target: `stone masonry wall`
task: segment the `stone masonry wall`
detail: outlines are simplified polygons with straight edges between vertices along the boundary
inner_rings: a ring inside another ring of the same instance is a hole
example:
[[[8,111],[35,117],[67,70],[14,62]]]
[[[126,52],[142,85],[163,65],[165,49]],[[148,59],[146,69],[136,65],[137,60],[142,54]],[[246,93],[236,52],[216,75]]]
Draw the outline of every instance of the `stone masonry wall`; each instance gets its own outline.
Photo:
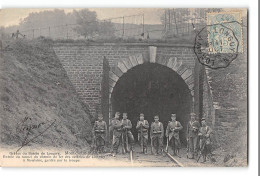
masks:
[[[186,67],[193,70],[194,66],[194,60],[196,57],[193,51],[193,47],[190,45],[157,44],[137,43],[90,43],[57,43],[53,46],[55,51],[67,73],[73,85],[75,86],[76,90],[82,99],[89,107],[91,114],[95,115],[100,107],[101,103],[101,86],[103,70],[103,60],[105,56],[108,61],[111,70],[116,67],[117,63],[120,59],[125,59],[132,55],[143,53],[147,53],[149,46],[157,46],[157,55],[156,59],[165,59],[165,61],[171,57],[175,57],[179,60],[181,60]]]

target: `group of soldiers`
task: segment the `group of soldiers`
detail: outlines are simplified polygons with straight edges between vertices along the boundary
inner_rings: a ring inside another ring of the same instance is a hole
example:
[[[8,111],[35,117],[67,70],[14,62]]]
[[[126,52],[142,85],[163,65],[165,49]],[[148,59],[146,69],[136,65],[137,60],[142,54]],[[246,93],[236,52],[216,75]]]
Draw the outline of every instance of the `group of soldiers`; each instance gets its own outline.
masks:
[[[147,155],[148,139],[148,133],[150,129],[151,153],[155,155],[162,154],[164,150],[163,149],[163,144],[164,134],[167,139],[167,143],[165,151],[168,152],[168,146],[170,146],[174,155],[180,157],[181,157],[179,151],[181,147],[180,137],[179,134],[183,127],[180,122],[176,120],[176,114],[171,114],[171,119],[168,123],[165,133],[164,130],[163,123],[159,121],[159,116],[157,115],[154,116],[154,122],[149,126],[149,122],[144,118],[144,114],[142,112],[137,123],[136,128],[138,132],[138,141],[141,147],[141,152]],[[196,114],[191,112],[191,118],[187,126],[187,158],[191,159],[195,159],[199,160],[202,155],[203,161],[201,162],[206,162],[206,158],[211,156],[211,134],[212,130],[207,124],[204,118],[201,119],[201,125],[196,119]],[[134,151],[134,146],[135,142],[134,137],[131,131],[132,127],[132,122],[127,118],[127,113],[123,113],[121,121],[120,119],[119,121],[120,113],[116,111],[114,118],[110,121],[109,131],[113,138],[112,139],[113,156],[117,155],[120,144],[122,145],[122,154],[126,153],[130,151]],[[94,142],[97,151],[103,153],[107,134],[107,127],[106,123],[103,119],[102,115],[99,115],[98,119],[95,123],[93,128]]]

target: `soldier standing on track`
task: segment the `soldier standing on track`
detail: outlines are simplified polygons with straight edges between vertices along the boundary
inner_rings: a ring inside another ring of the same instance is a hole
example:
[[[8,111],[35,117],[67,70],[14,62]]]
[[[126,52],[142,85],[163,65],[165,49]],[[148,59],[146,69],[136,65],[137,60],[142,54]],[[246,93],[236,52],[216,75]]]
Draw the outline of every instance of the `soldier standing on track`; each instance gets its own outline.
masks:
[[[187,140],[189,151],[188,156],[186,156],[190,159],[194,159],[194,157],[197,157],[198,153],[198,133],[200,126],[199,122],[195,119],[196,114],[195,113],[191,113],[191,119],[188,123],[187,130]]]
[[[122,139],[124,139],[124,141],[122,141],[123,147],[125,147],[125,151],[128,152],[127,150],[129,149],[127,149],[128,143],[127,144],[128,140],[129,139],[130,146],[130,150],[132,150],[133,152],[134,148],[134,138],[130,130],[131,130],[132,126],[132,124],[130,120],[128,119],[127,118],[127,113],[123,113],[123,119],[121,120],[122,128],[122,135],[124,135]]]
[[[199,130],[199,135],[198,133],[200,140],[200,151],[201,153],[199,154],[203,156],[203,161],[202,161],[203,163],[206,162],[206,157],[209,156],[207,157],[211,158],[211,135],[212,131],[210,127],[206,125],[208,124],[206,122],[204,117],[203,119],[202,117],[201,121],[202,125]]]
[[[95,147],[97,151],[97,152],[102,153],[104,152],[104,148],[106,139],[107,131],[107,125],[105,121],[104,122],[102,114],[99,114],[98,119],[98,121],[95,121],[94,128],[93,126],[93,131],[95,143]]]
[[[163,142],[164,130],[163,125],[160,121],[159,123],[159,116],[157,115],[155,116],[154,117],[154,121],[151,125],[150,136],[151,140],[152,154],[158,155],[156,154],[162,154],[163,146]],[[156,151],[154,154],[153,150],[155,147]]]
[[[147,120],[144,120],[144,115],[142,112],[140,115],[140,119],[137,123],[136,129],[138,130],[138,140],[141,146],[141,151],[146,154],[147,154],[148,137],[148,134],[149,124]]]
[[[114,119],[112,119],[111,123],[111,127],[110,131],[111,130],[113,134],[112,144],[113,148],[113,156],[115,156],[118,152],[118,148],[120,144],[120,139],[122,131],[122,124],[119,119],[119,112],[116,112]]]
[[[176,121],[176,114],[171,114],[171,121],[169,121],[166,131],[166,137],[167,137],[169,142],[171,146],[173,151],[173,155],[178,155],[176,156],[180,157],[179,152],[179,150],[181,146],[179,135],[179,131],[183,129],[183,128],[180,122],[178,121]]]
[[[119,119],[120,113],[121,112],[116,112],[115,115],[115,117],[110,120],[109,127],[109,140],[110,144],[114,145],[113,144],[113,125],[112,127],[113,122]]]

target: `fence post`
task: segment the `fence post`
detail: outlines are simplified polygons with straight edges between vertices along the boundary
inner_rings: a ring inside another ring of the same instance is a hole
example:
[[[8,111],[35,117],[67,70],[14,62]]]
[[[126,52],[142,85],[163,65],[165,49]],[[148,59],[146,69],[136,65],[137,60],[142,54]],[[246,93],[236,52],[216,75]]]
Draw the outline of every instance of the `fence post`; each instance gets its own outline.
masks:
[[[123,19],[123,38],[124,36],[124,16],[122,17]]]
[[[167,11],[165,10],[164,22],[165,24],[164,23],[165,35],[167,31]]]
[[[144,13],[143,16],[143,30],[142,28],[143,37],[144,39],[144,27],[145,29],[144,22]]]
[[[68,25],[66,24],[67,36],[67,40],[68,38]]]
[[[32,29],[33,33],[33,40],[34,38],[34,29]]]
[[[169,32],[172,32],[170,31],[171,29],[171,15],[170,8],[168,11],[169,15],[168,13],[169,17]],[[175,21],[176,21],[176,20],[175,19]]]
[[[188,21],[188,34],[190,34],[190,26]]]
[[[51,37],[50,32],[50,25],[49,28],[49,37]]]
[[[176,17],[176,12],[174,10],[174,17],[176,28],[177,36],[178,34],[178,29]]]

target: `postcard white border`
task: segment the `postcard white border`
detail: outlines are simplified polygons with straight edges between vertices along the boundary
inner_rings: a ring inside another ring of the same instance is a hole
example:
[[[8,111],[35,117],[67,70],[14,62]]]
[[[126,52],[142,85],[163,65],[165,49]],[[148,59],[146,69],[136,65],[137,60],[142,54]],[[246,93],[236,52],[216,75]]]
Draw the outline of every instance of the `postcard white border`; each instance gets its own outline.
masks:
[[[207,176],[205,175],[216,176],[233,175],[240,176],[251,175],[249,176],[257,175],[258,171],[258,8],[258,0],[219,0],[215,1],[201,0],[179,0],[175,1],[169,0],[143,0],[142,2],[139,0],[124,1],[120,0],[96,0],[92,1],[76,0],[71,1],[67,0],[51,0],[37,1],[24,0],[20,1],[14,0],[0,0],[0,4],[1,8],[7,8],[12,7],[25,8],[48,7],[125,7],[168,7],[177,7],[202,8],[206,7],[223,8],[227,7],[232,8],[249,8],[249,62],[249,166],[245,168],[183,168],[136,168],[132,169],[128,168],[62,168],[64,169],[56,168],[38,168],[40,169],[32,168],[1,168],[0,171],[2,176],[9,175],[7,176],[35,175],[39,176],[48,175],[60,175],[64,176],[79,175],[104,175],[109,176],[122,175],[126,176],[141,175],[157,176],[168,175],[200,175]]]

